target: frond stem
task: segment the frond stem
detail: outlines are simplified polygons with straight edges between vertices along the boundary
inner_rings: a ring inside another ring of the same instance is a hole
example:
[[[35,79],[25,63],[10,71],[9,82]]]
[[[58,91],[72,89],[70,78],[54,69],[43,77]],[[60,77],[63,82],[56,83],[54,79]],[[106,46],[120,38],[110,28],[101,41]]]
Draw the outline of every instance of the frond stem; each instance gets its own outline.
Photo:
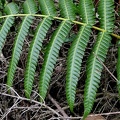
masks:
[[[0,16],[0,19],[14,16],[15,17],[16,16],[17,18],[17,16],[21,17],[25,16],[29,16],[42,17],[49,17],[49,15],[35,14],[14,14],[10,15]],[[98,27],[94,26],[92,26],[93,29],[103,32],[107,32],[107,31]],[[65,21],[70,20],[65,18],[60,17],[52,17],[55,19]],[[86,24],[87,23],[83,23],[78,21],[70,21],[76,24],[82,25],[85,26]],[[112,36],[118,39],[120,39],[120,36],[116,34],[112,33],[111,34]]]

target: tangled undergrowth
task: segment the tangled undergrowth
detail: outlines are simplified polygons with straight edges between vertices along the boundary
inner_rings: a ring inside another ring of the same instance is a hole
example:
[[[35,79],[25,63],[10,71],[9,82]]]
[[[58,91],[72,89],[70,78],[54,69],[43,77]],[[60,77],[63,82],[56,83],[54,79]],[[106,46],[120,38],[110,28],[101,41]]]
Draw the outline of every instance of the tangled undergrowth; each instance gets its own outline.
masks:
[[[41,68],[43,61],[43,56],[44,52],[43,50],[40,54],[39,61],[37,66],[37,70],[35,76],[35,81],[36,83],[34,84],[31,99],[33,100],[29,100],[25,98],[24,97],[23,84],[23,79],[25,67],[25,62],[27,57],[28,51],[28,47],[33,36],[31,33],[27,37],[25,41],[25,43],[23,47],[23,51],[19,62],[18,65],[14,80],[14,84],[13,88],[11,88],[12,93],[10,96],[7,91],[6,80],[7,70],[10,58],[11,58],[11,54],[13,45],[13,39],[16,34],[16,29],[17,28],[13,27],[11,29],[11,33],[7,36],[7,40],[3,49],[3,53],[0,53],[0,115],[1,119],[16,120],[37,120],[58,119],[62,119],[66,117],[71,116],[73,116],[68,119],[80,119],[82,116],[84,111],[83,110],[83,96],[85,79],[86,63],[86,59],[88,58],[89,52],[92,48],[97,36],[97,31],[93,31],[88,46],[85,52],[85,55],[83,59],[81,74],[80,80],[77,87],[77,91],[76,96],[74,113],[71,113],[67,104],[65,97],[65,86],[66,64],[66,59],[68,51],[69,48],[71,43],[69,42],[64,43],[60,51],[58,60],[56,65],[54,71],[46,100],[46,102],[41,104],[42,103],[36,102],[39,100],[38,87],[38,82],[39,72]],[[120,103],[117,89],[116,88],[116,80],[112,77],[115,76],[116,78],[116,66],[115,68],[117,61],[117,47],[116,43],[117,39],[113,38],[112,43],[109,49],[105,63],[105,65],[104,69],[102,73],[101,83],[100,85],[92,112],[92,113],[97,114],[103,114],[106,119],[107,120],[119,120],[120,108],[119,109]],[[117,1],[116,2],[116,12],[115,31],[114,29],[115,34],[120,34],[120,30],[118,26],[120,26],[120,18],[118,15],[119,0]],[[58,23],[59,22],[55,21],[53,26],[47,34],[48,34],[43,44],[44,44],[44,47],[48,42],[50,34],[53,32]],[[36,22],[30,27],[34,30],[36,28],[37,24],[37,19],[36,17]],[[78,30],[76,25],[73,26],[73,30],[74,34]],[[16,21],[16,27],[20,21],[18,17]]]

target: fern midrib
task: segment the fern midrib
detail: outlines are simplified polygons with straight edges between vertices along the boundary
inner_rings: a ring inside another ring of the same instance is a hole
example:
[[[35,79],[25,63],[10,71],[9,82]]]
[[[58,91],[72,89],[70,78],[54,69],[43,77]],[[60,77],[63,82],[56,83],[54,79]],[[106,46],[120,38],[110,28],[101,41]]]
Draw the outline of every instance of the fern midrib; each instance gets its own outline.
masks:
[[[63,21],[61,26],[60,27],[60,28],[57,33],[55,37],[53,43],[52,41],[52,45],[49,51],[48,56],[48,57],[46,58],[50,58],[52,50],[51,48],[55,45],[53,44],[55,40],[56,42],[56,39],[59,34],[59,33],[63,27],[66,21]],[[44,69],[45,67],[44,72],[44,74],[42,78],[44,79],[45,78],[48,64],[48,62],[51,60],[47,59],[47,62],[46,63]],[[42,86],[42,91],[44,88],[44,86]],[[44,80],[41,81],[44,82],[46,81]],[[42,84],[45,85],[44,83]]]
[[[10,11],[10,14],[13,14],[12,10],[10,8],[8,4],[7,8],[8,7]]]
[[[94,60],[92,60],[93,62],[92,63],[93,67],[91,68],[93,68],[91,73],[91,77],[89,79],[93,81],[94,72],[95,70],[96,64],[95,63],[97,62],[95,62],[97,58],[96,57],[98,56],[96,56],[99,50],[100,45],[104,36],[105,32],[102,32],[102,35],[100,39],[99,43],[95,52],[96,53],[91,53],[95,55]],[[87,98],[90,98],[91,93],[90,94],[89,91],[90,93],[91,91],[92,86],[91,88],[93,82],[90,82],[89,88],[88,89],[89,92],[88,91],[88,96]]]
[[[86,9],[87,9],[85,4],[85,0],[84,1],[84,6],[85,10],[84,8],[85,12],[86,20],[87,20],[86,22],[88,25],[89,21],[88,23],[87,11]]]
[[[4,27],[9,19],[10,18],[12,17],[8,17],[8,19],[7,17],[1,28],[0,33],[1,35],[3,30],[4,32]],[[2,49],[3,45],[2,43],[2,47],[1,45],[0,52]],[[4,40],[5,38],[7,36],[4,36]],[[2,40],[1,42],[3,42]],[[5,31],[5,33],[6,33],[6,32]],[[3,37],[2,36],[2,38],[3,38]]]
[[[4,23],[1,28],[0,32],[3,31],[4,27],[5,23],[6,24],[10,17],[6,18],[6,19]]]
[[[29,13],[29,14],[33,14],[32,13],[29,6],[28,1],[26,1],[27,7],[28,5]]]
[[[47,0],[43,0],[48,13],[49,16],[50,14],[50,13],[45,1]]]
[[[69,19],[70,20],[67,8],[65,1],[66,0],[63,0],[65,5],[65,9],[67,14],[67,19]]]
[[[16,45],[18,41],[19,36],[20,37],[22,29],[21,29],[20,29],[19,33],[16,39],[15,43],[14,47],[15,45],[13,52],[12,56],[13,54],[12,58],[14,58],[15,58],[15,54],[16,50],[15,52],[17,46]],[[28,17],[27,15],[24,19],[25,22]],[[14,59],[12,59],[11,64],[12,65],[14,61],[12,60]],[[12,71],[12,68],[14,67],[10,67],[10,71]],[[24,25],[23,23],[22,26],[19,28],[22,28]]]
[[[104,27],[105,25],[104,29],[107,30],[106,27],[107,29],[106,22],[107,18],[106,17],[106,2],[104,0],[104,15],[105,13],[104,18],[104,23],[105,21]]]
[[[84,26],[82,30],[78,39],[79,39],[76,44],[76,46],[77,46],[78,46],[79,42],[81,39],[80,39],[84,30],[86,26]],[[76,54],[77,48],[78,47],[75,47],[74,53],[72,58],[74,58],[70,61],[75,61],[75,57],[74,57]],[[73,71],[73,69],[70,69],[70,80],[73,80],[72,79],[72,74],[71,74]],[[74,68],[74,64],[76,63],[72,62],[71,68]],[[72,88],[71,90],[72,86],[71,88],[72,83],[70,83],[70,88],[69,88],[72,93]],[[72,100],[71,98],[70,100]],[[73,81],[71,81],[71,82],[72,82]]]
[[[29,66],[29,71],[30,69],[31,65],[30,65],[32,58],[32,54],[34,49],[32,49],[30,56],[31,59],[29,59],[30,61],[28,66]],[[43,20],[41,26],[45,23],[44,22],[47,18]],[[39,32],[38,32],[40,28],[39,28],[37,32],[36,37],[38,36]],[[36,38],[33,44],[37,44],[36,43],[37,39]],[[28,75],[30,78],[30,73],[28,70]],[[27,88],[29,88],[29,84],[27,84]],[[33,45],[33,46],[34,46],[35,45]],[[40,50],[41,50],[41,49],[40,48]]]

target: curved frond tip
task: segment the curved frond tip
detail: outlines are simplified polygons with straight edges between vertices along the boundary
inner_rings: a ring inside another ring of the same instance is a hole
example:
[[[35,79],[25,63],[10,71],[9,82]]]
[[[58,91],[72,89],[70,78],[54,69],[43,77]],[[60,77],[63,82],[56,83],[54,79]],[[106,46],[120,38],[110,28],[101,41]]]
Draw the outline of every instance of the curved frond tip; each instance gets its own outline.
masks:
[[[116,68],[117,66],[117,77],[118,81],[117,82],[117,86],[119,95],[120,97],[120,40],[118,43],[118,53],[117,64]]]
[[[114,23],[114,4],[113,0],[100,0],[99,3],[98,10],[100,21],[100,27],[104,29],[109,32],[99,32],[95,45],[93,47],[92,52],[89,57],[87,61],[87,68],[86,72],[87,74],[87,78],[85,83],[84,96],[84,120],[87,116],[91,111],[95,100],[97,90],[99,86],[101,74],[103,67],[101,63],[102,61],[102,64],[105,60],[108,49],[110,45],[111,39],[110,33],[113,31]]]
[[[76,88],[78,81],[79,75],[80,77],[80,72],[82,61],[84,54],[85,49],[89,40],[90,35],[91,31],[90,26],[82,26],[80,29],[76,38],[71,45],[70,49],[68,53],[67,64],[66,82],[66,96],[68,103],[70,107],[70,110],[73,111],[73,109],[75,98]]]
[[[71,22],[67,21],[63,21],[59,26],[57,30],[54,32],[48,45],[47,48],[44,59],[44,61],[40,75],[39,91],[40,96],[44,99],[45,99],[47,92],[50,81],[54,67],[55,64],[57,60],[57,58],[59,54],[60,46],[61,48],[62,44],[65,40],[65,39],[70,31],[71,29]]]
[[[67,101],[70,107],[70,109],[73,113],[73,109],[75,100],[76,88],[80,74],[81,67],[82,61],[84,54],[84,52],[87,46],[87,42],[88,43],[91,32],[91,28],[95,21],[94,14],[95,14],[93,10],[94,7],[93,6],[92,1],[88,0],[81,0],[79,6],[79,14],[81,15],[82,19],[85,23],[87,25],[82,26],[79,31],[76,38],[71,45],[70,49],[68,53],[67,63],[67,67],[66,82],[66,95]]]
[[[4,22],[1,28],[0,29],[0,51],[1,51],[4,45],[6,37],[10,29],[14,22],[15,18],[13,17],[7,17]],[[17,14],[18,12],[18,6],[14,3],[13,2],[8,4],[7,4],[4,11],[9,15],[13,14]]]
[[[9,65],[7,77],[7,84],[8,86],[12,86],[13,82],[14,75],[16,70],[19,59],[22,51],[22,47],[24,43],[25,37],[27,36],[30,26],[32,23],[34,19],[34,17],[32,16],[28,16],[24,17],[24,18],[19,28],[18,34],[17,35],[15,39],[14,45],[12,53],[12,57]],[[25,13],[34,14],[36,13],[36,9],[35,5],[34,0],[27,0],[23,3],[25,4],[23,5]]]
[[[61,11],[61,16],[65,18],[70,20],[74,20],[75,18],[74,4],[73,4],[72,0],[60,0],[59,3],[59,5],[61,10],[60,13]]]
[[[25,74],[24,86],[25,90],[25,95],[28,99],[29,98],[31,93],[33,84],[34,76],[36,68],[36,67],[38,60],[39,55],[42,45],[42,43],[45,37],[47,32],[52,24],[51,17],[46,17],[48,18],[44,18],[39,24],[36,30],[35,36],[34,37],[31,43],[29,53],[28,52],[27,64]]]
[[[93,105],[96,95],[97,90],[99,86],[101,74],[103,67],[101,63],[102,61],[102,64],[105,60],[108,49],[110,44],[111,38],[111,37],[108,33],[104,33],[100,32],[98,35],[97,42],[96,42],[91,54],[90,55],[87,61],[87,71],[86,69],[87,74],[87,78],[85,83],[84,96],[84,106],[85,110],[84,113],[84,117],[85,117],[89,114],[92,109]]]
[[[52,16],[52,17],[56,16],[56,11],[55,6],[53,1],[49,0],[38,0],[40,5],[40,9],[42,13],[42,14]]]

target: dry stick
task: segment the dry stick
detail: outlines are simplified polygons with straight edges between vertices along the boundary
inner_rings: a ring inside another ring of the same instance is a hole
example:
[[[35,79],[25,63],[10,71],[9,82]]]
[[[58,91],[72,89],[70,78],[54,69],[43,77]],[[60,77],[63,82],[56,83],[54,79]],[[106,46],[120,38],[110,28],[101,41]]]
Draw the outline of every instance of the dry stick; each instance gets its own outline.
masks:
[[[96,114],[92,115],[94,114],[90,115],[88,116],[97,116],[101,115],[102,117],[102,115],[106,116],[111,115],[120,114],[120,111],[116,112],[112,112],[106,113]],[[79,119],[79,120],[84,117],[65,117],[67,119],[76,119],[74,120]],[[59,118],[63,118],[64,117],[59,117]]]
[[[60,106],[57,102],[58,101],[56,101],[52,98],[50,94],[48,94],[48,97],[51,101],[57,108],[59,111],[59,112],[63,113],[62,114],[65,118],[69,116],[65,113],[65,112]]]
[[[37,101],[26,98],[19,96],[19,94],[12,88],[11,87],[9,88],[13,90],[13,93],[14,91],[17,96],[13,95],[5,94],[7,93],[2,93],[0,92],[1,95],[8,96],[13,98],[17,98],[19,100],[24,100],[32,102],[37,104],[43,106],[51,111],[55,114],[59,116],[60,117],[62,117],[60,114],[53,109],[46,105]],[[2,83],[1,85],[3,85]],[[7,85],[6,84],[6,86],[7,86]]]
[[[14,107],[15,106],[19,103],[19,101],[18,103],[19,99],[17,99],[11,108],[9,108],[7,112],[2,115],[1,120],[5,120],[4,119],[11,111]]]
[[[61,117],[62,117],[60,114],[48,106],[37,101],[29,99],[23,97],[11,95],[5,93],[1,93],[0,91],[0,95],[2,95],[10,97],[19,99],[25,101],[23,100],[28,101],[29,101],[37,104],[43,106],[51,111],[55,114]]]
[[[105,65],[95,53],[93,51],[93,53],[98,60],[103,66],[112,77],[117,81],[118,81],[118,80],[109,70]]]

